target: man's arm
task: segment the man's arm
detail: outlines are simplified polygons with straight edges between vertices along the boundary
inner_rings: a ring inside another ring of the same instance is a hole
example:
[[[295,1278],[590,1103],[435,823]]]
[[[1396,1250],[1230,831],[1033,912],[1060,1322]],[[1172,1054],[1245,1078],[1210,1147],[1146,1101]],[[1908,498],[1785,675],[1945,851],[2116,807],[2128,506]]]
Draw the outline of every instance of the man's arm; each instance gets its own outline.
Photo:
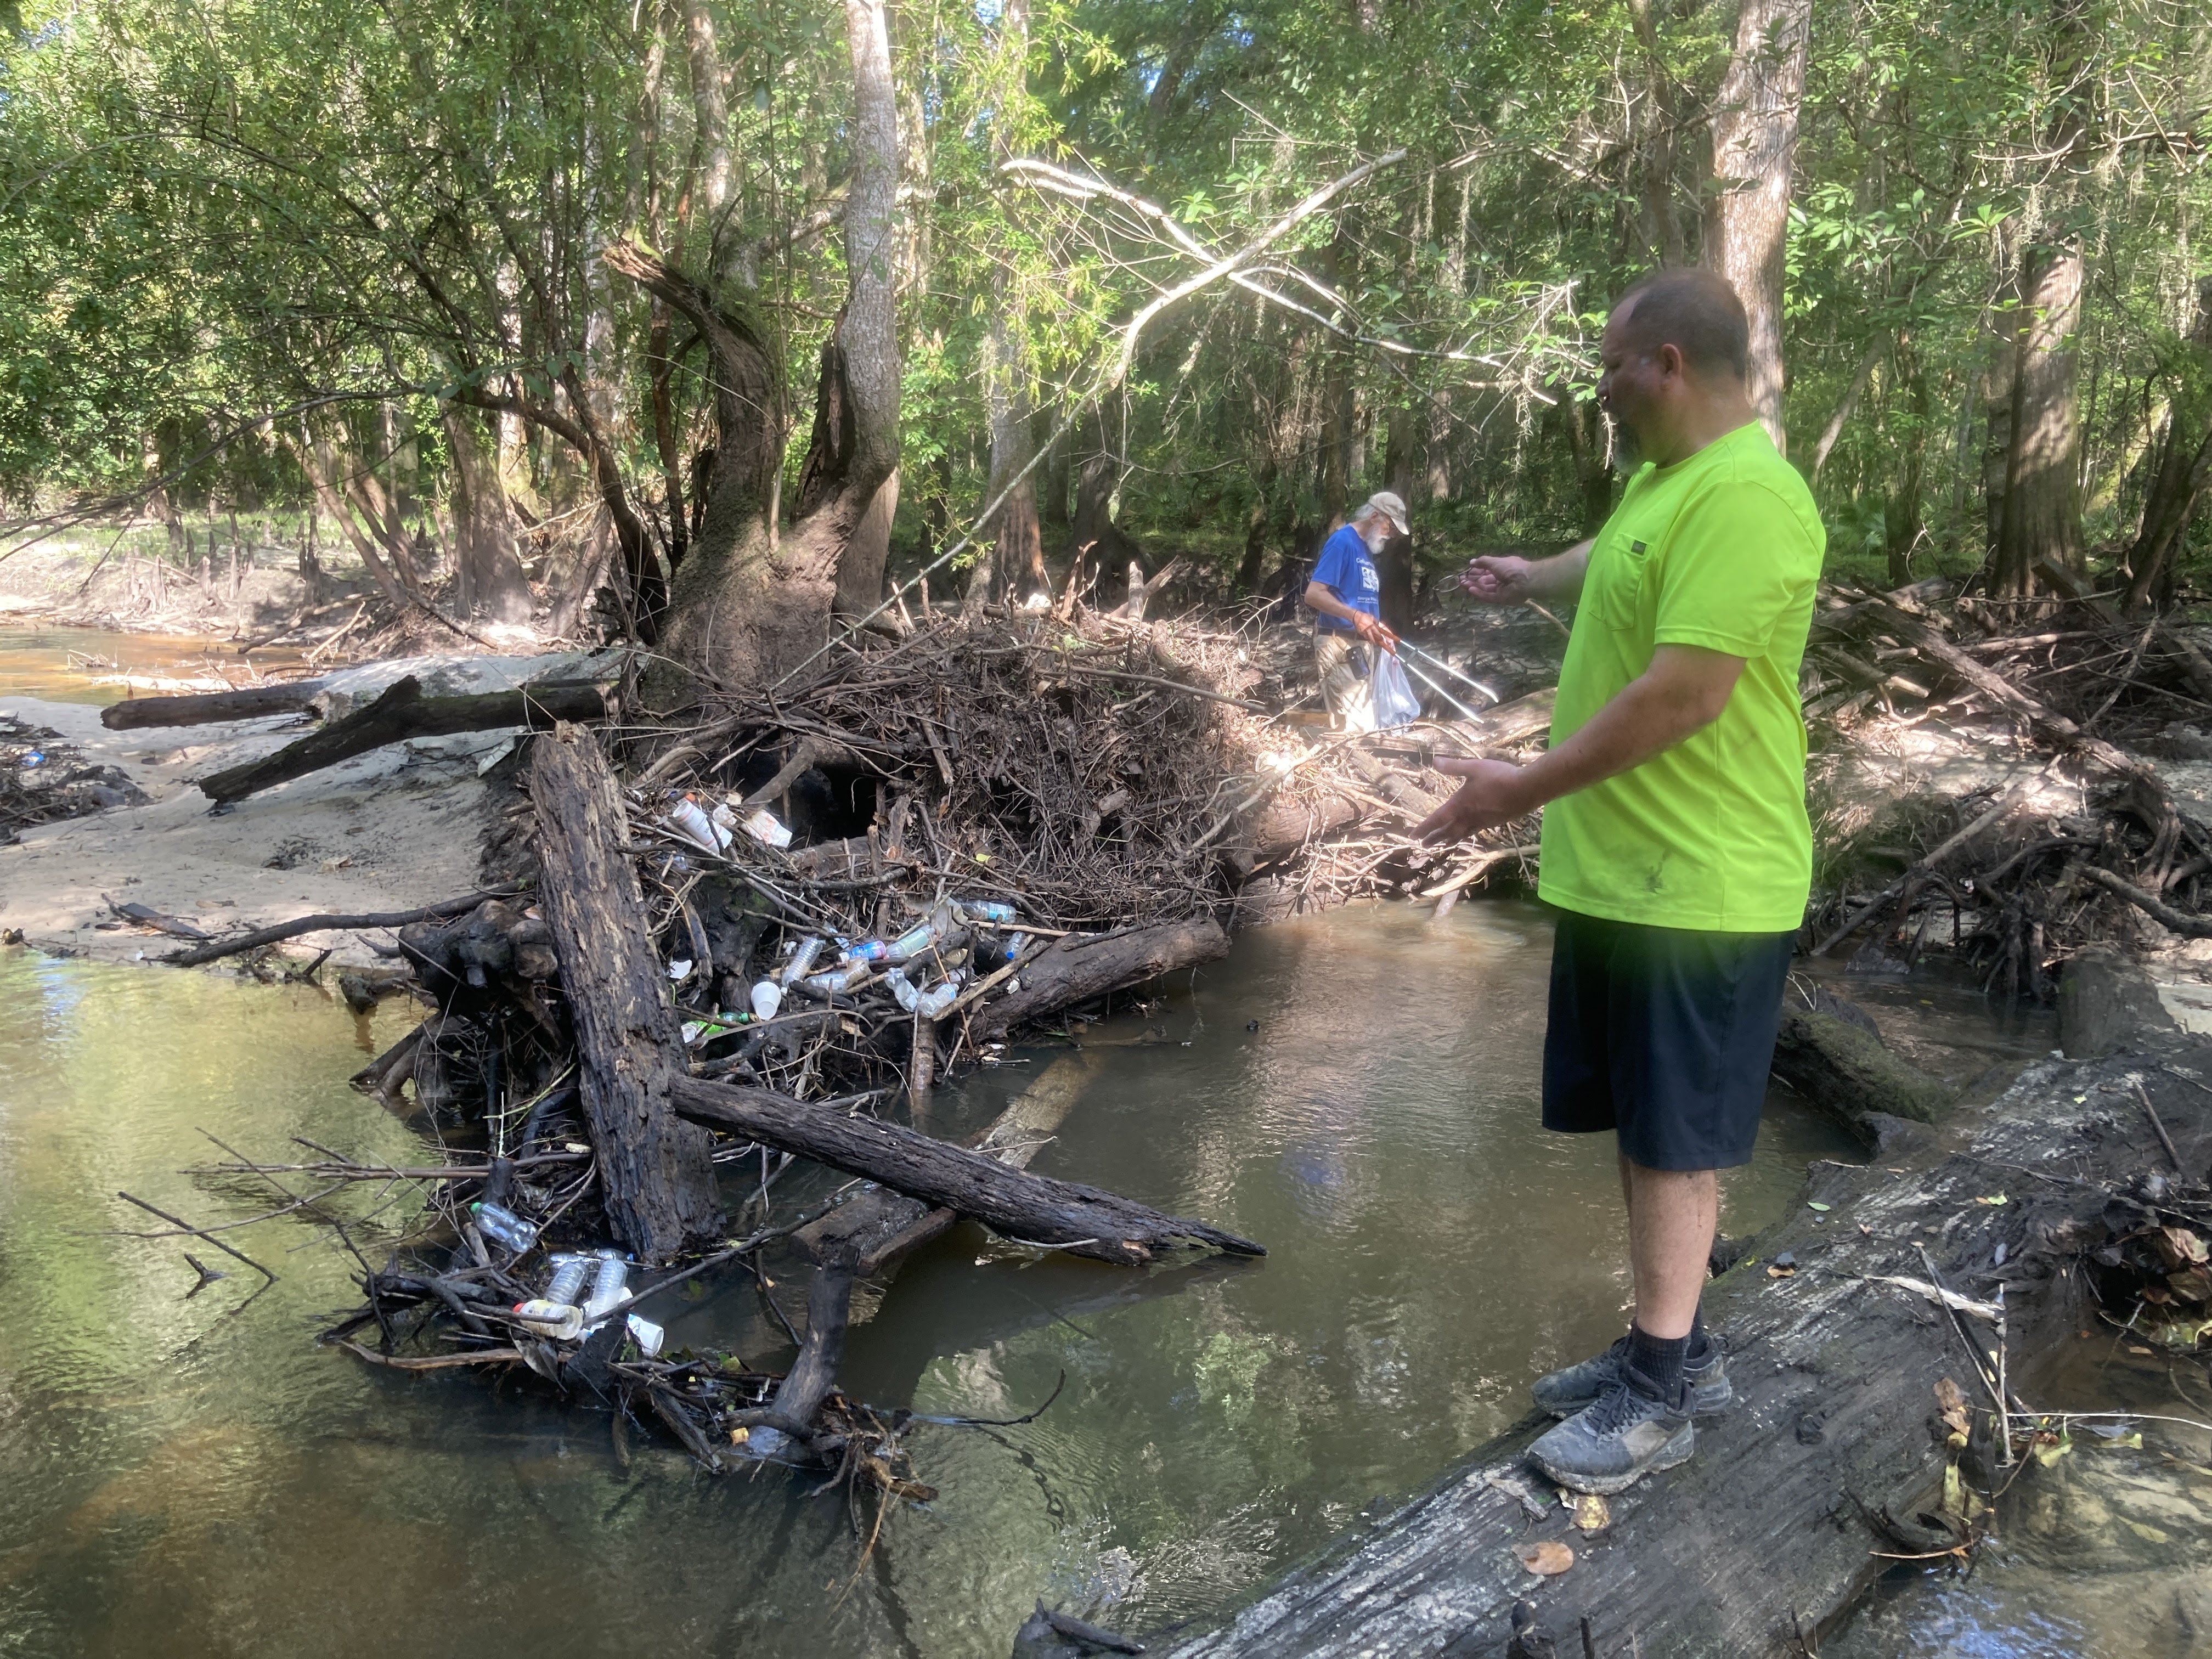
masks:
[[[1474,558],[1460,579],[1462,589],[1480,601],[1501,605],[1548,599],[1571,601],[1578,596],[1586,575],[1592,540],[1585,540],[1550,558],[1531,561],[1510,556],[1493,556]]]
[[[1395,647],[1397,635],[1376,618],[1346,605],[1326,583],[1314,580],[1309,583],[1303,598],[1307,607],[1318,612],[1349,623],[1360,639],[1389,648]]]
[[[1613,697],[1573,736],[1524,768],[1494,760],[1439,758],[1437,769],[1466,780],[1454,796],[1418,827],[1418,836],[1455,839],[1511,821],[1561,796],[1632,769],[1714,722],[1724,710],[1747,659],[1688,645],[1661,645],[1646,671]]]

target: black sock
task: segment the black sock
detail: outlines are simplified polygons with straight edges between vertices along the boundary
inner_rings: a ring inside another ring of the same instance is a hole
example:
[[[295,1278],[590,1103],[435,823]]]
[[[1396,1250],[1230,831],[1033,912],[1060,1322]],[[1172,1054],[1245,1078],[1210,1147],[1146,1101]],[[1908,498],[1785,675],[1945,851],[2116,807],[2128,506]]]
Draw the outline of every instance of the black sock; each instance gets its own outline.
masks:
[[[1710,1358],[1712,1349],[1712,1344],[1703,1322],[1701,1305],[1693,1314],[1692,1325],[1688,1334],[1686,1360],[1689,1363],[1701,1363]]]
[[[1631,1368],[1656,1386],[1660,1398],[1671,1401],[1681,1381],[1686,1352],[1690,1346],[1690,1336],[1669,1340],[1653,1337],[1638,1326],[1632,1325],[1628,1361]]]

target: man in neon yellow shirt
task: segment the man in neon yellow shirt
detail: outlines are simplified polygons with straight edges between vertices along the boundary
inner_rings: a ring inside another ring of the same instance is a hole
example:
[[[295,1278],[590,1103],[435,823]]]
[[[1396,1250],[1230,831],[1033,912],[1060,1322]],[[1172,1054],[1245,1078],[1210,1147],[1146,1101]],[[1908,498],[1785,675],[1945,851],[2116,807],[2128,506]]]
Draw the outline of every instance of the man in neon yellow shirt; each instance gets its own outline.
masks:
[[[1603,337],[1599,399],[1641,459],[1618,507],[1596,538],[1548,560],[1476,558],[1462,581],[1487,602],[1578,598],[1547,753],[1525,768],[1486,759],[1439,763],[1465,781],[1422,833],[1460,836],[1544,808],[1540,895],[1559,910],[1545,1059],[1544,1123],[1557,1131],[1617,1131],[1636,1298],[1632,1329],[1606,1353],[1538,1381],[1537,1403],[1565,1419],[1531,1447],[1532,1459],[1562,1486],[1607,1494],[1691,1456],[1695,1419],[1729,1402],[1724,1355],[1698,1316],[1717,1214],[1717,1170],[1750,1161],[1788,965],[1809,886],[1812,846],[1803,793],[1805,735],[1796,691],[1825,539],[1809,492],[1758,423],[1743,382],[1748,331],[1740,299],[1717,274],[1680,269],[1644,279],[1615,304]]]

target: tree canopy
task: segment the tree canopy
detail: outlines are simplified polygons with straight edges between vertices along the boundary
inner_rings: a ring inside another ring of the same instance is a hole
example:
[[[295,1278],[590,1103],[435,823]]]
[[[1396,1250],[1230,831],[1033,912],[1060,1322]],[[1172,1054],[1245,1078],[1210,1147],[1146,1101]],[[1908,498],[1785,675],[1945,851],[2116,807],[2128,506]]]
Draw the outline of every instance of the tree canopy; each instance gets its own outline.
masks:
[[[2038,561],[2121,568],[2148,598],[2201,554],[2212,434],[2212,329],[2199,305],[2211,60],[2202,14],[2166,0],[1353,1],[1350,3],[999,0],[888,9],[889,88],[871,117],[853,9],[824,3],[478,0],[113,0],[94,8],[29,0],[0,56],[0,324],[13,343],[0,385],[0,483],[19,518],[161,501],[325,501],[399,584],[463,544],[488,498],[531,527],[577,514],[605,524],[636,623],[731,513],[737,559],[779,557],[850,448],[885,443],[896,475],[840,508],[829,557],[874,534],[874,565],[837,578],[848,609],[876,587],[884,549],[905,571],[976,527],[990,595],[1124,557],[1183,556],[1221,593],[1279,590],[1346,503],[1387,483],[1416,503],[1416,557],[1433,570],[1481,546],[1565,542],[1601,519],[1616,483],[1589,384],[1607,298],[1652,265],[1704,259],[1771,294],[1772,422],[1815,485],[1836,558],[1899,577],[1981,568],[1996,586],[2033,586]],[[853,355],[871,277],[889,286],[876,356]],[[744,505],[708,509],[746,454],[759,460]],[[983,512],[1021,472],[1030,520]]]

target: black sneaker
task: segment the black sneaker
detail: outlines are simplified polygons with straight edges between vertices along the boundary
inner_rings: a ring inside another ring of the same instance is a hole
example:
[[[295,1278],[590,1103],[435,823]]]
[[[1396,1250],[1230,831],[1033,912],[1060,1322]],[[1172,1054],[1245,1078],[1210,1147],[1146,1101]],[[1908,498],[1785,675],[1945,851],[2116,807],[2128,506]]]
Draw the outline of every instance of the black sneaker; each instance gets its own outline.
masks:
[[[1607,1496],[1622,1492],[1648,1474],[1675,1467],[1691,1458],[1695,1448],[1695,1431],[1691,1412],[1691,1388],[1686,1380],[1678,1385],[1671,1400],[1658,1399],[1655,1383],[1626,1366],[1623,1376],[1595,1404],[1556,1425],[1531,1445],[1529,1457],[1551,1480],[1573,1491]]]
[[[1548,1414],[1564,1419],[1589,1407],[1626,1375],[1630,1339],[1625,1335],[1601,1355],[1540,1377],[1532,1387],[1535,1406]],[[1727,1376],[1724,1350],[1718,1338],[1708,1334],[1708,1352],[1703,1358],[1685,1364],[1684,1376],[1691,1387],[1692,1415],[1704,1418],[1719,1413],[1732,1403],[1732,1389]]]

